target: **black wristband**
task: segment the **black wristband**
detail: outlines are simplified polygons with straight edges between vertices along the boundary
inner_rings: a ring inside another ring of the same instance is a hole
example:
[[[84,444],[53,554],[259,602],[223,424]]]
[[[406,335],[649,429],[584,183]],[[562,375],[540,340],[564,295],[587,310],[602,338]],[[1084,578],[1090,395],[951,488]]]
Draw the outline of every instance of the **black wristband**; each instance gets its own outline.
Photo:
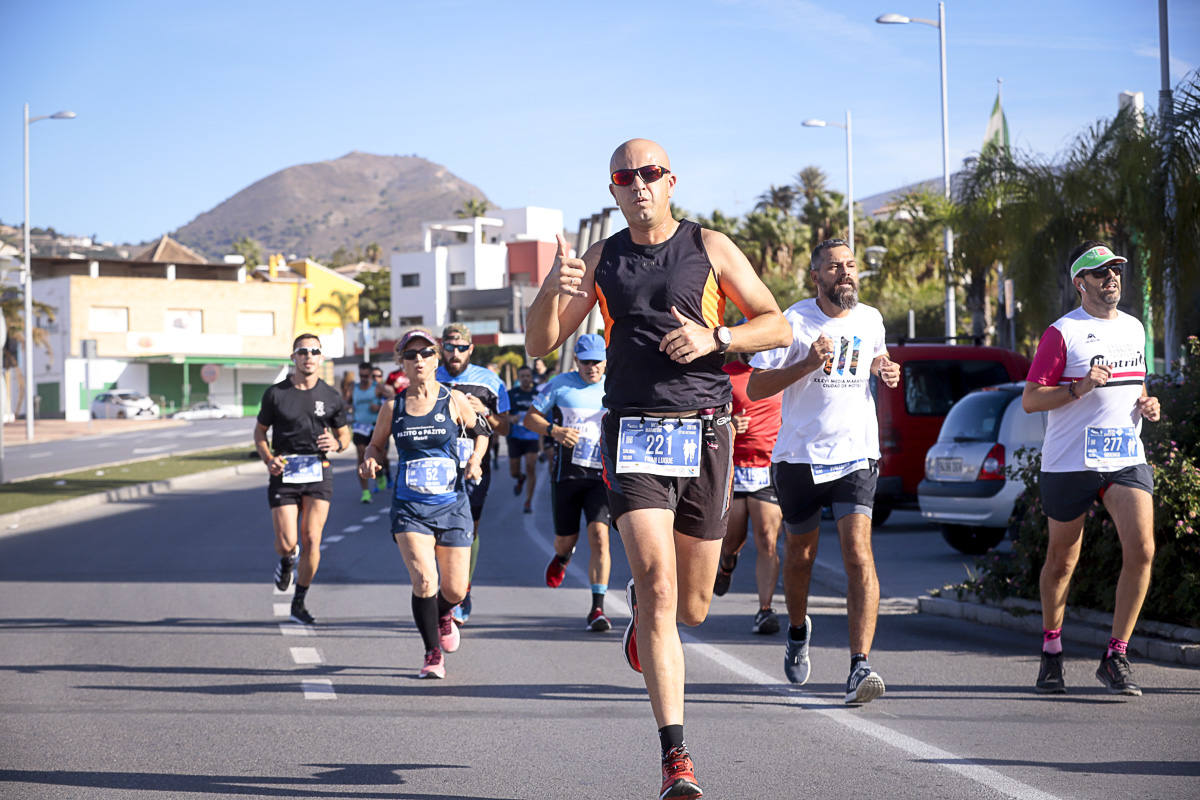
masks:
[[[1076,382],[1077,381],[1071,381],[1068,385],[1068,392],[1071,397],[1076,400],[1080,399],[1080,395],[1076,394],[1074,387]]]

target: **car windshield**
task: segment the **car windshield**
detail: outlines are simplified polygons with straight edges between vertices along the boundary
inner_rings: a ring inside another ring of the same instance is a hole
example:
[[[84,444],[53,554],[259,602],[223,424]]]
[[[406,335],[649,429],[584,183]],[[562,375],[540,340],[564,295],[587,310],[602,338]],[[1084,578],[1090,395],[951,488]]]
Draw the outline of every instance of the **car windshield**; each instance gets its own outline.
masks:
[[[1016,392],[1002,391],[983,391],[968,394],[952,407],[943,423],[938,441],[973,442],[994,442],[998,440],[1000,427],[1004,413],[1010,401],[1018,396]]]
[[[948,360],[911,360],[903,363],[905,402],[908,414],[916,416],[945,416],[956,401],[975,389],[1007,382],[1010,378],[1003,364],[996,361],[970,360]]]

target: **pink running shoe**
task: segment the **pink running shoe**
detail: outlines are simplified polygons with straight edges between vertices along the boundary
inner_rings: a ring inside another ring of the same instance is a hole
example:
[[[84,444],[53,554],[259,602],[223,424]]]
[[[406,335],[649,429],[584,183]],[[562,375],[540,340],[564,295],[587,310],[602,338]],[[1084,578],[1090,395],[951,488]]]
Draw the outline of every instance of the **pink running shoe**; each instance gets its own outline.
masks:
[[[457,625],[454,624],[452,614],[449,613],[444,616],[440,617],[438,625],[439,629],[440,646],[441,650],[447,653],[453,653],[459,648],[461,636]]]
[[[423,665],[419,673],[418,677],[422,679],[445,679],[446,673],[443,656],[440,649],[436,648],[425,653]]]

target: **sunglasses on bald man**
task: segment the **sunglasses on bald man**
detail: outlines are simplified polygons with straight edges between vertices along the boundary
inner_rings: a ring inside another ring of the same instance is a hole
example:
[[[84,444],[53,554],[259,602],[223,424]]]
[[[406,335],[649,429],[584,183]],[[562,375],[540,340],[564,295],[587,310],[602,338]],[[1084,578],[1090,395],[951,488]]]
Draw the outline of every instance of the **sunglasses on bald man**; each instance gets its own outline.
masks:
[[[671,171],[658,165],[647,165],[633,169],[620,169],[611,173],[611,180],[614,185],[621,186],[628,186],[634,183],[635,176],[640,176],[645,184],[649,184],[657,181]]]

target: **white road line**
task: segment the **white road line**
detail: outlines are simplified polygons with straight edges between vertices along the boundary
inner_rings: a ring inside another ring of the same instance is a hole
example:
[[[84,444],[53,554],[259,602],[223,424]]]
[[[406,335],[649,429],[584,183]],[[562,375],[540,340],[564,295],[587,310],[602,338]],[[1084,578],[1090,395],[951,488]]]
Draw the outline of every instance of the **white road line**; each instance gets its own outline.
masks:
[[[274,617],[288,617],[290,614],[290,603],[274,603],[273,606]]]
[[[380,518],[379,515],[373,515],[362,518],[362,523],[369,524],[377,522]]]
[[[290,647],[291,656],[294,662],[299,665],[323,664],[323,660],[316,648],[306,647]]]
[[[352,533],[360,531],[364,528],[360,525],[351,525],[343,528],[343,533]]]
[[[331,679],[307,679],[302,681],[301,685],[306,700],[337,700],[336,695]]]
[[[1015,800],[1059,800],[1056,796],[1011,778],[993,769],[974,763],[969,759],[893,730],[877,723],[847,712],[843,704],[797,690],[715,646],[703,642],[690,633],[680,631],[681,640],[689,650],[710,660],[748,681],[774,690],[786,698],[788,703],[802,706],[837,723],[931,764],[947,769]],[[525,515],[523,521],[526,534],[549,558],[554,552],[549,540],[536,529],[534,515]],[[623,592],[610,592],[606,603],[624,616],[630,615]],[[588,585],[587,577],[582,567],[573,561],[568,565],[567,572],[579,584]],[[539,481],[534,500],[544,507],[543,489],[546,482]]]
[[[324,537],[324,541],[330,543],[336,543],[342,541],[345,537],[341,535],[334,534],[326,537]]]
[[[134,448],[131,452],[135,455],[156,453],[170,449],[170,444],[161,446],[146,448]]]
[[[281,591],[278,588],[273,586],[273,594],[277,596],[288,595],[286,596],[291,596],[294,594],[294,590],[291,586],[288,590]]]
[[[313,636],[314,634],[311,628],[305,625],[294,623],[280,623],[279,628],[282,635],[289,636]]]
[[[46,453],[37,453],[31,454],[26,458],[31,459],[37,459],[49,457],[53,454],[46,451]]]

